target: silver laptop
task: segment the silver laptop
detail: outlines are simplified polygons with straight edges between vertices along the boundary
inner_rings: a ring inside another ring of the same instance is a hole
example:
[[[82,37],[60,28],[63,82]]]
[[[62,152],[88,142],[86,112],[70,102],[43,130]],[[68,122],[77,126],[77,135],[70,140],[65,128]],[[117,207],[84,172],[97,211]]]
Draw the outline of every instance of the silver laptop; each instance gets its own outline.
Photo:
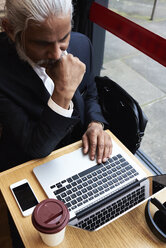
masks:
[[[97,230],[126,213],[145,199],[149,197],[149,181],[145,180],[147,178],[145,173],[129,155],[113,140],[113,152],[111,158],[106,163],[96,164],[96,161],[92,161],[89,159],[89,155],[84,155],[81,148],[38,166],[34,168],[33,172],[49,198],[53,198],[58,199],[64,202],[70,211],[70,220],[69,224],[76,227],[85,229],[90,231]]]

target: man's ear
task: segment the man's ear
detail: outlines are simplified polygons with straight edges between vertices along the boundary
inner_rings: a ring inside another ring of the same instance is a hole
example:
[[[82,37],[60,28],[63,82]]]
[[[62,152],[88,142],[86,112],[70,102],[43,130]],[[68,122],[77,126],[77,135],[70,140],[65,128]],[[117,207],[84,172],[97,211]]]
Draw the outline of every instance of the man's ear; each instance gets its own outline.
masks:
[[[2,27],[7,34],[9,38],[13,41],[14,41],[14,32],[13,28],[11,24],[8,20],[7,18],[3,18],[1,21]]]

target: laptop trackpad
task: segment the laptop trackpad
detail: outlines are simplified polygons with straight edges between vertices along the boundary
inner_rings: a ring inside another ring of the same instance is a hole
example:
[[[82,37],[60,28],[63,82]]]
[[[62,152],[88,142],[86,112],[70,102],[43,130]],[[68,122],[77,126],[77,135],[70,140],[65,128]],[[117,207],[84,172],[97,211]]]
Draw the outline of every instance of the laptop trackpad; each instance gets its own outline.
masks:
[[[82,149],[83,148],[80,148],[73,152],[69,153],[50,161],[39,166],[35,167],[33,171],[39,181],[40,181],[41,185],[52,185],[57,183],[74,175],[91,167],[92,166],[96,165],[96,160],[92,161],[89,159],[89,155],[84,155]]]

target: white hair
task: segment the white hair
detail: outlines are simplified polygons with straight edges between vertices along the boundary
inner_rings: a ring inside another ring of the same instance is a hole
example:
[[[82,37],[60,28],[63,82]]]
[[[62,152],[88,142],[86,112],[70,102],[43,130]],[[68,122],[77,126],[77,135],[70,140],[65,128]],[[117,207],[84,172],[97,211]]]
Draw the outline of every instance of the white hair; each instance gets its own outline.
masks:
[[[5,13],[6,17],[9,21],[13,28],[14,34],[14,38],[16,38],[17,34],[18,34],[26,29],[29,20],[33,20],[39,23],[44,21],[50,16],[65,16],[70,14],[72,19],[73,6],[72,5],[72,0],[6,0],[5,9]]]

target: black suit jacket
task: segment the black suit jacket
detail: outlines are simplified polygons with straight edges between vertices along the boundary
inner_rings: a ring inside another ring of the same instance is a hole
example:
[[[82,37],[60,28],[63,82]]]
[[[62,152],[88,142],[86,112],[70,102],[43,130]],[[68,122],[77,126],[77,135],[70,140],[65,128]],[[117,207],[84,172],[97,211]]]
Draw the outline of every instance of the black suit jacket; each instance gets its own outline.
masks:
[[[29,64],[21,60],[18,56],[14,45],[7,37],[5,33],[1,33],[0,36],[0,123],[2,123],[3,128],[2,135],[0,139],[0,165],[1,171],[34,158],[40,158],[46,156],[56,148],[60,147],[67,144],[72,141],[72,137],[82,138],[81,136],[86,129],[88,124],[93,120],[104,122],[106,122],[102,115],[100,107],[97,101],[97,92],[93,77],[92,58],[92,48],[89,39],[84,35],[77,33],[72,33],[70,43],[68,48],[68,52],[79,58],[82,62],[86,64],[86,72],[82,81],[75,93],[73,98],[74,106],[73,114],[71,118],[64,117],[56,113],[48,107],[47,103],[50,96],[42,81]]]

